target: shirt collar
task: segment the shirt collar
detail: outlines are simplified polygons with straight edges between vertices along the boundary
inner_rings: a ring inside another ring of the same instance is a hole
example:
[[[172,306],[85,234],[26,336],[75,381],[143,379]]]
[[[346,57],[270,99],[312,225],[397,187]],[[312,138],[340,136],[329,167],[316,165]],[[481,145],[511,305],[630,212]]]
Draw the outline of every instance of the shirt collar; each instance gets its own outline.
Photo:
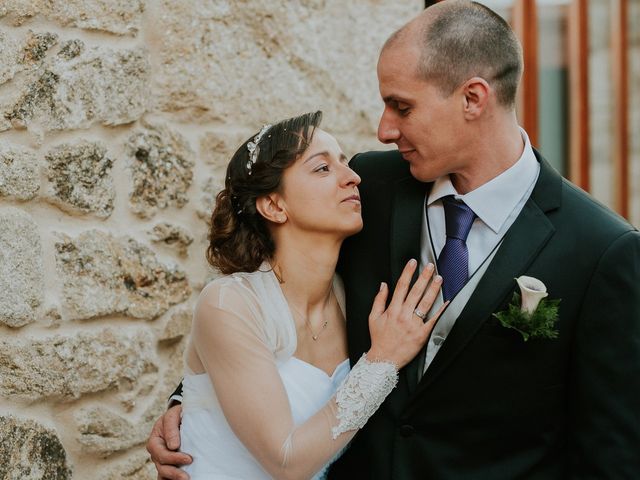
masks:
[[[522,155],[514,165],[488,182],[466,194],[460,196],[451,182],[449,174],[436,179],[428,196],[427,205],[430,205],[445,196],[452,195],[457,199],[464,201],[484,223],[497,234],[504,223],[537,177],[539,166],[527,134],[521,127],[520,130],[521,134],[525,144]]]

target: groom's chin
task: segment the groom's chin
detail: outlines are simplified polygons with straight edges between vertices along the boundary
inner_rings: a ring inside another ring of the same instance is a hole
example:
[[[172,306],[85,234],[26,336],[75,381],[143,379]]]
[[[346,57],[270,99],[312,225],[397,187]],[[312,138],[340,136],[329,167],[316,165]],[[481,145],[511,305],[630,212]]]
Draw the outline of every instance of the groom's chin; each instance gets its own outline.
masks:
[[[436,180],[440,175],[436,174],[435,172],[425,171],[427,169],[421,168],[417,165],[410,163],[410,171],[412,176],[417,180],[424,183],[432,182]]]

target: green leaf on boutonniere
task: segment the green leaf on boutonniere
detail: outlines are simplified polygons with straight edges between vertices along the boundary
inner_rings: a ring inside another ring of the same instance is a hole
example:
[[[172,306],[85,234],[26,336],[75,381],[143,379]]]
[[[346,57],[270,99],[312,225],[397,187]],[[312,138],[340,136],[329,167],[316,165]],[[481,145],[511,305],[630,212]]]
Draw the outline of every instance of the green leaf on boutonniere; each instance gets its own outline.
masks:
[[[525,341],[531,338],[540,338],[553,339],[558,337],[558,330],[554,327],[558,316],[558,307],[560,299],[553,300],[541,299],[535,311],[531,314],[525,311],[521,311],[521,297],[519,293],[515,292],[507,310],[493,314],[500,322],[504,327],[514,329],[520,333]]]

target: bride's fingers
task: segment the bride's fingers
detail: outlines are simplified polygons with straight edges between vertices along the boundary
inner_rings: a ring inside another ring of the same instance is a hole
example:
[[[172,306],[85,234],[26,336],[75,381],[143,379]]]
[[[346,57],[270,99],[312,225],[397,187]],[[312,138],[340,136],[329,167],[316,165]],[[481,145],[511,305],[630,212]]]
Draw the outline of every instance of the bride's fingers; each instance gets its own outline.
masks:
[[[415,259],[411,259],[405,266],[401,275],[396,284],[395,288],[389,308],[392,309],[400,309],[405,300],[413,274],[417,266],[417,262]]]
[[[383,314],[385,309],[388,292],[388,288],[386,283],[382,282],[380,285],[379,291],[375,296],[371,311],[369,318],[370,322],[378,318]]]
[[[440,307],[435,313],[429,320],[425,322],[424,327],[427,338],[435,324],[441,315],[447,307],[451,301],[448,301],[443,303]]]
[[[418,303],[425,293],[425,290],[435,270],[435,266],[430,262],[423,270],[409,292],[406,298],[405,303],[411,310],[415,309]]]
[[[439,293],[442,283],[442,277],[437,274],[428,287],[426,291],[415,308],[423,312],[429,312],[433,304]]]

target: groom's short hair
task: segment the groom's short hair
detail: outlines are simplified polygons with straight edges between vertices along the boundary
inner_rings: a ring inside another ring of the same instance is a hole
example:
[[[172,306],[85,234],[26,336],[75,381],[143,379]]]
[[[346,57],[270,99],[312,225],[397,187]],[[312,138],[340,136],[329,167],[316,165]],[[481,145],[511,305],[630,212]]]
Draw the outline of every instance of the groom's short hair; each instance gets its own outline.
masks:
[[[478,76],[489,82],[494,89],[499,103],[506,107],[513,108],[515,104],[517,88],[523,71],[522,48],[515,34],[507,22],[499,15],[487,7],[476,2],[464,0],[451,0],[438,3],[427,9],[421,16],[416,19],[417,33],[411,40],[419,42],[420,54],[417,73],[419,77],[434,84],[447,96],[471,77]],[[407,25],[390,37],[384,48],[405,37]]]

